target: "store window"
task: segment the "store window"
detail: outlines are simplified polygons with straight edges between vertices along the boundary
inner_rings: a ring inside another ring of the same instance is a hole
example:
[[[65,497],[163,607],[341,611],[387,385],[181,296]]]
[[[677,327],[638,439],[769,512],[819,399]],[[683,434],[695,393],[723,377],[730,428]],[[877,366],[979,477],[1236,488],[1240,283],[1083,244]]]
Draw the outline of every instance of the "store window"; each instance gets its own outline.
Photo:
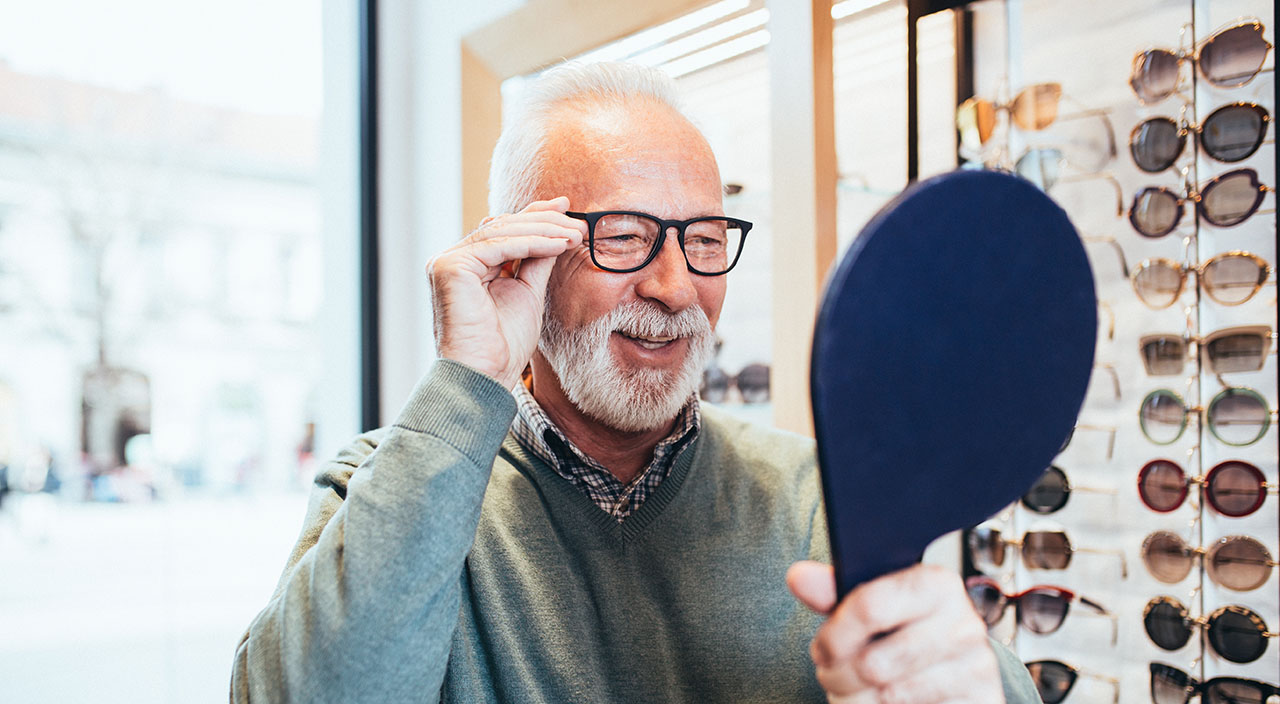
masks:
[[[319,399],[328,389],[356,384],[356,369],[331,364],[322,332],[326,308],[356,305],[328,300],[326,264],[349,253],[334,246],[333,202],[354,201],[356,194],[321,172],[336,151],[354,149],[331,131],[347,117],[324,113],[325,93],[336,87],[323,68],[348,60],[343,45],[322,41],[322,5],[298,0],[264,5],[241,1],[200,7],[149,0],[126,0],[105,5],[56,0],[6,5],[0,12],[0,494],[0,674],[7,701],[106,701],[196,701],[223,690],[236,637],[267,596],[302,512],[318,441]],[[329,8],[326,31],[355,33]],[[320,422],[322,433],[351,434]]]

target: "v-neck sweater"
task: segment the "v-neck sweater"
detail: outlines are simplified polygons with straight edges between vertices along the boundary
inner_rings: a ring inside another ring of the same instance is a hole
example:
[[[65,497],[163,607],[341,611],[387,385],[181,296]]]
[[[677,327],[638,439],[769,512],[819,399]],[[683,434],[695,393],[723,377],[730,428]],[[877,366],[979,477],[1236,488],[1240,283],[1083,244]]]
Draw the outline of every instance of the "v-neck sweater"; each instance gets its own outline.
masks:
[[[250,626],[237,651],[231,691],[233,701],[382,702],[824,702],[807,647],[822,619],[801,606],[785,588],[784,571],[798,559],[830,561],[812,440],[748,425],[706,406],[700,435],[680,453],[668,477],[635,513],[620,523],[507,434],[516,407],[511,394],[491,379],[459,364],[439,360],[419,384],[394,426],[363,435],[319,472],[304,528],[271,602]],[[1007,692],[1027,689],[1026,670],[998,647]]]

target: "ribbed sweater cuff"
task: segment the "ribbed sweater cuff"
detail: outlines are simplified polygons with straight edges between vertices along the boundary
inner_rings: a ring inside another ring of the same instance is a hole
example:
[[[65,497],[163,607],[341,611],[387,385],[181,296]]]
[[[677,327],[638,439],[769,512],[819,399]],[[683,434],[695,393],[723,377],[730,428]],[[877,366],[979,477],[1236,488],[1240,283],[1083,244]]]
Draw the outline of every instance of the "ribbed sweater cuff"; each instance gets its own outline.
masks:
[[[512,394],[494,379],[463,364],[450,360],[438,359],[416,386],[395,422],[398,427],[435,436],[448,443],[479,465],[488,466],[492,461],[516,414],[516,403]]]

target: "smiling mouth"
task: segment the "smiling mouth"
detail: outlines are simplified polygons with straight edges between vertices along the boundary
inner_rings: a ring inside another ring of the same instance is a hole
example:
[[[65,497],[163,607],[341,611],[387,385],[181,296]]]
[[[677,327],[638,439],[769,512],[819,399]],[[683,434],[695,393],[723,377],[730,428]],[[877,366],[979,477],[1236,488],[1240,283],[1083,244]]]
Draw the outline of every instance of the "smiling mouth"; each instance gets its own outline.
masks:
[[[617,331],[619,335],[624,337],[637,343],[644,348],[653,350],[661,348],[680,338],[674,336],[656,337],[635,336],[621,331]]]

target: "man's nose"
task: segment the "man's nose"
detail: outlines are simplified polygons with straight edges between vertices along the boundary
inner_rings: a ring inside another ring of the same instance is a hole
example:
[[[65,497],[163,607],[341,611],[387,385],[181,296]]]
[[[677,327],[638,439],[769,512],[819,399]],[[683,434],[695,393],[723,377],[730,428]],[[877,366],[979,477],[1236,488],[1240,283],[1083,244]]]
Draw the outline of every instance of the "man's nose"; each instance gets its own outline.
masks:
[[[664,243],[654,260],[638,272],[642,277],[636,285],[636,292],[639,296],[657,301],[670,311],[681,311],[697,302],[697,291],[691,278],[697,275],[689,271],[684,254],[680,247],[676,228],[669,228]]]

